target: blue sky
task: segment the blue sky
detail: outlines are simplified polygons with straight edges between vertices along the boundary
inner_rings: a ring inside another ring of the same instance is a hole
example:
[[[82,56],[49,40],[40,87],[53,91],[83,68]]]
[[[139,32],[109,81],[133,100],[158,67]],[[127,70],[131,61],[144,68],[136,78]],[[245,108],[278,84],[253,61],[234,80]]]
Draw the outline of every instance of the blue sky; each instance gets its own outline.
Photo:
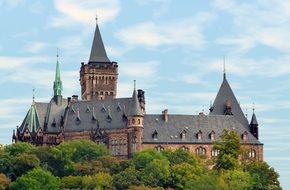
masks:
[[[35,88],[36,101],[49,101],[53,94],[52,90],[56,60],[56,49],[59,48],[64,90],[64,97],[80,94],[79,73],[80,63],[88,61],[95,25],[96,14],[108,56],[111,60],[119,62],[118,98],[132,96],[133,80],[137,79],[137,87],[145,90],[147,113],[159,113],[167,107],[170,113],[196,114],[203,110],[208,113],[209,103],[213,101],[222,81],[223,57],[225,55],[227,77],[244,112],[251,116],[254,102],[260,129],[260,139],[264,144],[265,160],[279,172],[284,189],[290,189],[290,98],[290,1],[280,0],[235,1],[229,0],[198,0],[194,1],[152,0],[130,0],[126,1],[116,0],[57,0],[53,1],[13,0],[0,0],[0,81],[1,89],[0,98],[1,102],[0,115],[0,143],[10,143],[12,132],[16,125],[20,125],[32,101],[32,89]]]

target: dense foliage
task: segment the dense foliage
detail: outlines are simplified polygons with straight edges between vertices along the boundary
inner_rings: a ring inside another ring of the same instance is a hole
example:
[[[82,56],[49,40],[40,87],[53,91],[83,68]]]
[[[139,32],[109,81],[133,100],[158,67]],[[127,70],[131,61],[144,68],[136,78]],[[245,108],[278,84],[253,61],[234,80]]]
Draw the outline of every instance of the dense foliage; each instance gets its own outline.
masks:
[[[131,160],[120,160],[111,156],[109,152],[105,146],[97,144],[91,141],[74,141],[66,142],[54,147],[36,147],[26,143],[19,143],[7,146],[0,150],[0,189],[20,190],[24,189],[35,190],[55,190],[60,189],[67,190],[71,189],[98,190],[106,189],[117,190],[127,189],[132,190],[151,190],[174,189],[203,190],[225,190],[229,189],[242,190],[257,190],[272,189],[277,190],[281,189],[278,179],[279,175],[267,163],[255,160],[241,158],[243,153],[239,143],[239,138],[235,132],[229,131],[225,131],[221,142],[218,142],[215,146],[220,152],[216,159],[210,161],[204,157],[200,157],[182,150],[168,150],[160,152],[153,150],[146,150],[135,154]]]

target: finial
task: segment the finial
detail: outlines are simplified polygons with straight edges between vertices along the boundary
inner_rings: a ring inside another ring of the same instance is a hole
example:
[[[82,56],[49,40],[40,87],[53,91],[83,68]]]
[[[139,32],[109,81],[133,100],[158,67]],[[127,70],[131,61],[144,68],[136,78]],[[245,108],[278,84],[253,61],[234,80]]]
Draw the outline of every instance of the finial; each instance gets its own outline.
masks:
[[[134,80],[134,90],[136,90],[136,80]]]
[[[255,103],[253,103],[253,109],[252,107],[253,111],[253,114],[255,114]]]
[[[97,24],[98,22],[98,15],[96,11],[96,17],[95,18]]]
[[[226,71],[225,58],[225,54],[223,57],[223,72],[224,80],[226,77]]]
[[[57,63],[59,60],[59,48],[57,48],[57,53],[56,58],[57,56]]]
[[[33,93],[33,98],[32,96],[33,100],[33,104],[35,101],[35,88],[32,89]]]

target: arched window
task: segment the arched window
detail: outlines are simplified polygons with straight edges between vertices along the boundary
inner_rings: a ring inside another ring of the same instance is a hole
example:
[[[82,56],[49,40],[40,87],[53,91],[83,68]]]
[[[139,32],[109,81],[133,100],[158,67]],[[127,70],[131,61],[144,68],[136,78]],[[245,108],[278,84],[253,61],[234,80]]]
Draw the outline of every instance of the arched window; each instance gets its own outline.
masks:
[[[199,155],[205,155],[206,153],[206,149],[202,147],[198,147],[197,149],[196,147],[196,154]]]
[[[189,151],[189,148],[185,146],[182,146],[180,149],[184,151]]]
[[[135,119],[132,119],[132,124],[135,124]]]
[[[159,145],[155,147],[155,151],[156,150],[160,152],[164,150],[164,149],[165,148],[160,145]]]
[[[248,151],[248,157],[251,158],[256,158],[256,151],[254,149],[250,149],[250,151]]]
[[[138,120],[138,124],[141,124],[141,120],[139,118]]]
[[[211,156],[213,157],[217,157],[219,155],[220,151],[217,149],[212,149],[211,152]]]

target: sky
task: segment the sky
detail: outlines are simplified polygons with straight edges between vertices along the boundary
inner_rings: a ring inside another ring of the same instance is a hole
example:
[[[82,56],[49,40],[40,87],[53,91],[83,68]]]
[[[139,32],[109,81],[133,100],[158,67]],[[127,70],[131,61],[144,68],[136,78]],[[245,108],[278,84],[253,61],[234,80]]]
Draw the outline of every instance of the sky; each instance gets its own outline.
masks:
[[[279,172],[283,189],[290,189],[290,98],[290,1],[280,0],[182,0],[125,0],[57,0],[53,1],[23,0],[0,0],[0,83],[1,87],[0,100],[0,144],[11,144],[12,131],[22,122],[32,102],[33,90],[35,88],[35,100],[39,102],[48,102],[53,94],[53,84],[56,61],[57,48],[59,48],[61,75],[64,87],[63,96],[80,95],[79,72],[81,62],[88,62],[97,16],[100,29],[107,53],[111,61],[117,61],[119,66],[118,97],[131,97],[133,88],[133,80],[137,80],[137,87],[145,90],[147,113],[161,113],[165,108],[169,109],[169,113],[196,114],[203,111],[207,114],[210,103],[214,100],[222,81],[223,73],[223,58],[224,56],[227,78],[245,114],[250,118],[254,107],[260,129],[260,140],[264,145],[264,159]]]

